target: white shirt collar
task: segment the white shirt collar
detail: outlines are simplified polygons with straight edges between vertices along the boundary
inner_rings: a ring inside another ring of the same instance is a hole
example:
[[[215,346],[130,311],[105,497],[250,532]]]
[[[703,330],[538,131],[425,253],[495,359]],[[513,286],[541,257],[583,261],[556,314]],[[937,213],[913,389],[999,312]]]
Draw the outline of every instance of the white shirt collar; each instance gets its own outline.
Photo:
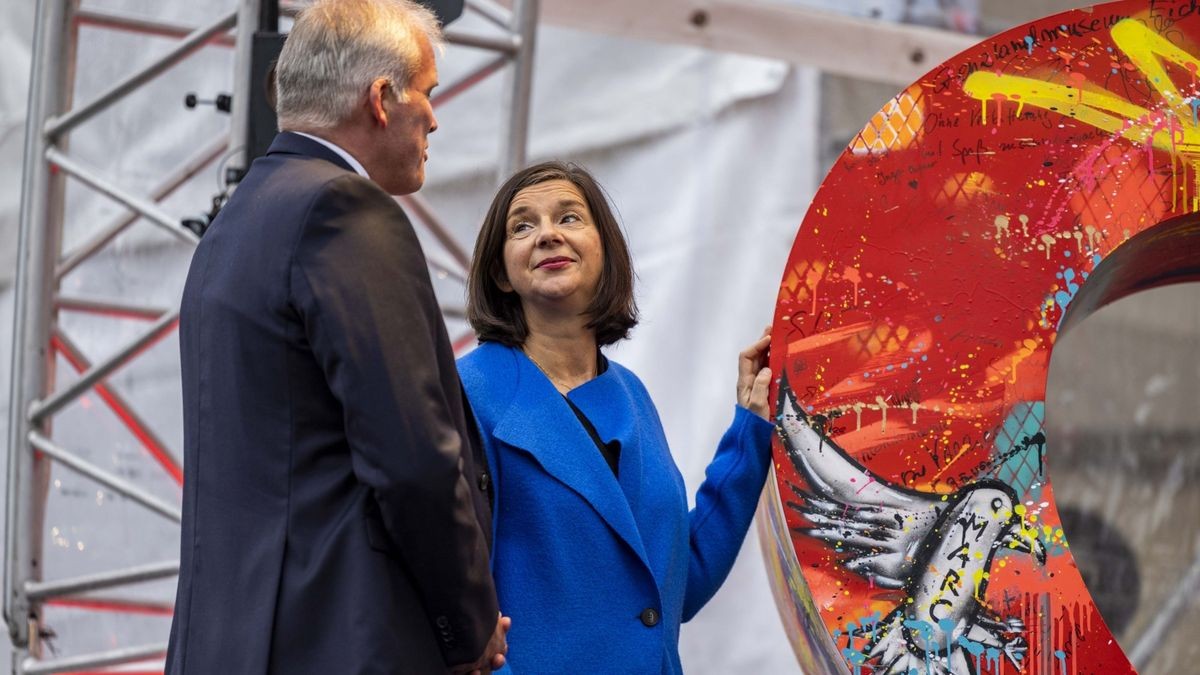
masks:
[[[354,170],[358,174],[369,179],[370,177],[365,169],[360,162],[355,159],[351,154],[339,146],[327,140],[308,133],[297,131],[293,131],[292,133],[311,139],[325,146],[337,154],[349,164]]]

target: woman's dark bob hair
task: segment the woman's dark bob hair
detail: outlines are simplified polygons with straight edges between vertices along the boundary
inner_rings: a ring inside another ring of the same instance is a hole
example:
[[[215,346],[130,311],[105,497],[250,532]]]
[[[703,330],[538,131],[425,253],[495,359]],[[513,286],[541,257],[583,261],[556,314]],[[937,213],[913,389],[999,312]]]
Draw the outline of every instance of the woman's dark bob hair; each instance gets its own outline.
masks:
[[[476,242],[467,287],[467,317],[480,342],[492,341],[515,347],[522,347],[528,335],[528,328],[519,296],[514,292],[502,292],[496,281],[505,278],[503,255],[507,236],[508,211],[516,195],[525,188],[552,180],[565,180],[576,186],[584,198],[599,232],[604,260],[596,294],[585,312],[590,317],[587,327],[595,331],[598,346],[606,346],[625,338],[637,322],[637,309],[633,294],[633,270],[628,248],[612,209],[601,187],[585,169],[574,164],[552,161],[528,167],[514,174],[499,190],[488,211]]]

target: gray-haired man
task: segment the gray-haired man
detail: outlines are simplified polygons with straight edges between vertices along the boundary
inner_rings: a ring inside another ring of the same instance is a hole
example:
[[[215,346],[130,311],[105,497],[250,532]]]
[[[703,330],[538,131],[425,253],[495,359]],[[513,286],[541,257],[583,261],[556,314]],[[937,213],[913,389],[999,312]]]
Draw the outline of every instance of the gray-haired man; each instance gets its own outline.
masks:
[[[265,157],[255,162],[196,250],[185,287],[181,320],[186,469],[180,579],[166,672],[175,675],[246,673],[421,673],[487,671],[502,664],[508,618],[499,618],[488,562],[487,479],[419,242],[392,195],[414,192],[423,184],[428,134],[437,128],[429,97],[438,77],[433,53],[441,33],[433,14],[409,0],[320,0],[298,17],[276,67],[279,134]]]

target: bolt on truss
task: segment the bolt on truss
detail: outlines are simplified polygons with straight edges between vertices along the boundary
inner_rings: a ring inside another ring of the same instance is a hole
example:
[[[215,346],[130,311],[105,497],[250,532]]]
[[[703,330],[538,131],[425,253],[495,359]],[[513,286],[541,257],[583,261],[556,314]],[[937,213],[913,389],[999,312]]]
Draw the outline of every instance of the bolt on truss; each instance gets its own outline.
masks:
[[[43,611],[45,606],[168,617],[171,605],[119,593],[131,585],[177,576],[178,559],[94,571],[67,578],[43,579],[46,516],[52,466],[82,476],[144,510],[177,525],[181,511],[131,478],[106,470],[56,437],[55,416],[90,392],[111,412],[154,464],[177,485],[183,482],[181,451],[170,447],[109,379],[178,327],[178,307],[146,306],[126,298],[88,296],[64,290],[63,282],[82,264],[109,249],[114,239],[142,220],[190,246],[199,241],[162,202],[220,159],[245,167],[251,41],[265,15],[264,0],[237,0],[238,7],[197,28],[161,19],[81,6],[79,0],[42,0],[37,8],[20,210],[8,448],[3,611],[14,647],[13,672],[27,674],[83,672],[148,662],[155,671],[166,649],[165,640],[88,653],[46,657]],[[124,187],[68,152],[71,133],[200,50],[234,49],[233,106],[229,133],[212,139],[163,175],[158,183],[143,193]],[[534,43],[539,0],[514,0],[511,10],[490,0],[466,0],[467,9],[484,20],[498,35],[447,28],[446,39],[451,46],[488,50],[497,56],[443,88],[433,100],[436,107],[509,66],[503,109],[505,122],[497,175],[503,177],[525,164]],[[77,59],[80,26],[175,40],[167,52],[146,62],[87,101],[74,103],[77,69],[87,67]],[[145,323],[142,330],[102,360],[91,362],[58,320],[67,311]],[[63,250],[63,225],[70,216],[64,199],[69,178],[124,207],[114,219],[90,229],[72,250]],[[417,223],[427,228],[444,251],[427,252],[433,270],[464,281],[470,255],[426,202],[416,195],[400,200]],[[60,360],[78,374],[69,383],[57,388],[56,366]],[[293,15],[304,3],[283,3],[282,14]],[[462,318],[462,307],[447,307],[446,317]],[[463,346],[469,335],[454,341]]]

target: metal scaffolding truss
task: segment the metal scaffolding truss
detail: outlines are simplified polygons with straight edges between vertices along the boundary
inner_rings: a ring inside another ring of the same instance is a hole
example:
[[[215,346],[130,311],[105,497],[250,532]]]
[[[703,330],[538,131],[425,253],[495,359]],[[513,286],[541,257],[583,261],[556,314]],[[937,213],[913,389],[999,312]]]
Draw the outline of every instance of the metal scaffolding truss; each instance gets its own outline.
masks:
[[[171,606],[127,597],[97,595],[139,583],[177,575],[177,550],[163,551],[163,561],[57,579],[43,579],[44,533],[50,471],[53,464],[82,476],[173,523],[180,522],[180,505],[166,502],[132,480],[99,467],[55,438],[54,417],[89,391],[110,410],[163,472],[180,485],[183,478],[179,449],[171,450],[108,379],[178,327],[178,308],[143,306],[122,298],[83,297],[66,292],[61,282],[82,263],[96,256],[136,222],[144,221],[193,246],[198,238],[160,203],[220,158],[242,167],[245,142],[252,39],[263,15],[262,0],[237,0],[235,9],[199,27],[80,6],[79,0],[42,0],[37,7],[20,213],[9,421],[3,611],[14,647],[13,673],[29,674],[90,671],[161,659],[166,641],[47,659],[43,649],[43,608],[49,604],[85,609],[169,615]],[[229,133],[213,140],[164,175],[158,184],[144,194],[129,190],[73,157],[67,149],[71,132],[199,50],[234,48],[233,108]],[[507,66],[508,82],[501,105],[505,118],[497,175],[506,175],[525,163],[533,50],[539,0],[514,0],[511,10],[490,0],[466,0],[466,8],[490,24],[489,34],[447,28],[449,45],[495,52],[495,58],[447,86],[433,99],[436,107]],[[136,69],[87,102],[72,105],[76,83],[79,27],[130,32],[175,40],[172,49]],[[91,363],[58,321],[61,312],[97,314],[144,324],[137,336],[100,361]],[[63,251],[66,182],[68,177],[124,207],[123,214],[90,230],[82,243]],[[445,252],[428,251],[431,267],[455,278],[464,278],[469,256],[424,200],[414,195],[401,198],[406,210],[433,235]],[[61,359],[79,376],[56,390],[56,364]],[[291,13],[304,3],[283,3],[282,12]],[[461,311],[449,310],[447,315],[460,318]]]

